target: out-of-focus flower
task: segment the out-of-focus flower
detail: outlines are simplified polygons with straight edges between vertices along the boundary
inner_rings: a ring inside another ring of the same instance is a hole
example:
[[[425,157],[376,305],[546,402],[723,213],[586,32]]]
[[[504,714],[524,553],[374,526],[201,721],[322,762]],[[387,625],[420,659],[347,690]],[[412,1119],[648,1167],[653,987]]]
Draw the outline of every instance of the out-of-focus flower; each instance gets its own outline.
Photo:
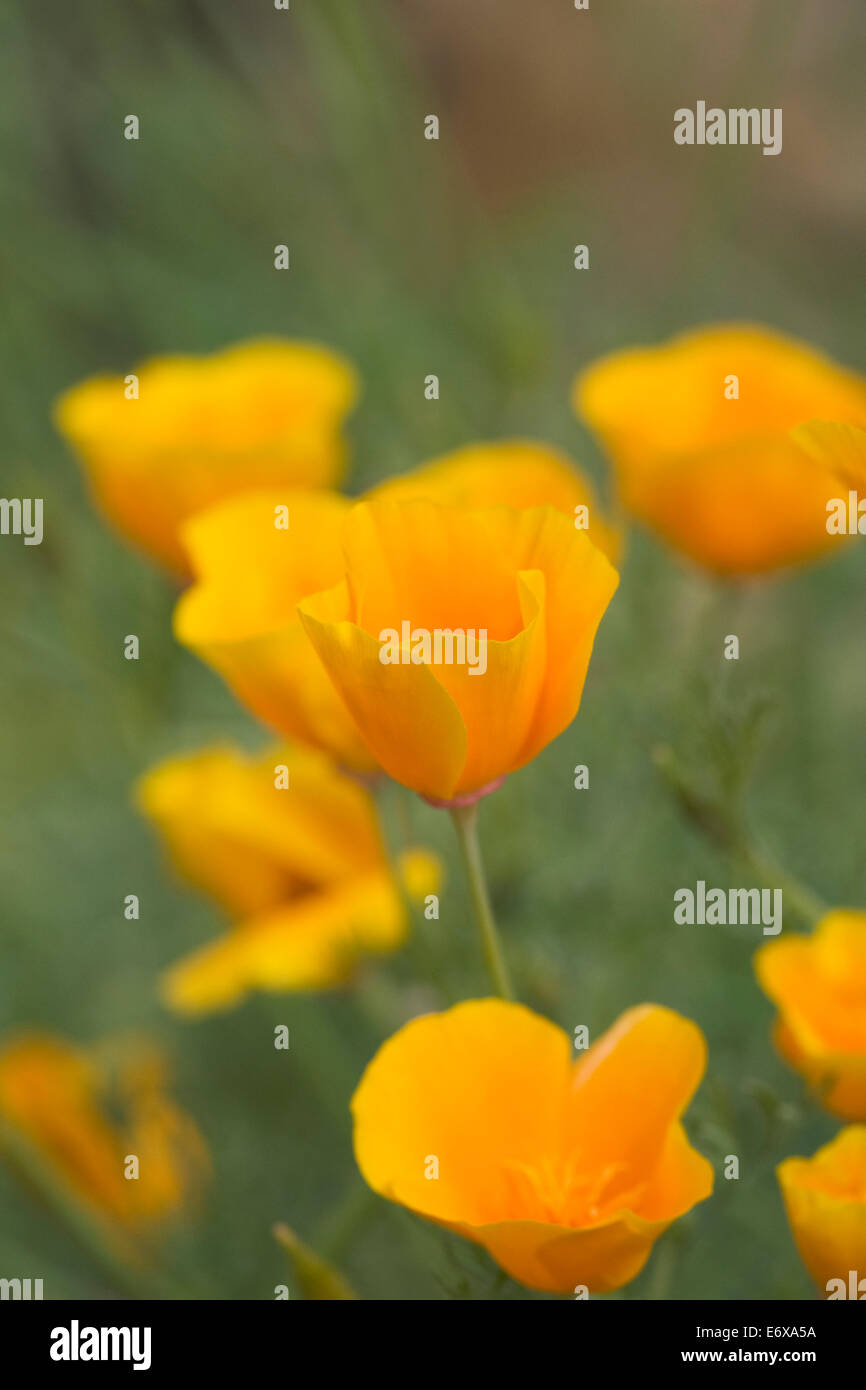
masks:
[[[55,406],[55,422],[81,459],[98,506],[120,533],[174,573],[187,576],[186,558],[177,532],[187,518],[225,497],[256,487],[326,487],[340,481],[346,456],[340,428],[358,393],[357,375],[347,361],[321,346],[276,339],[250,341],[206,357],[177,356],[152,359],[136,369],[137,395],[130,398],[130,377],[97,377],[66,391]]]
[[[303,600],[298,607],[306,631],[377,761],[398,781],[436,802],[480,795],[508,773],[524,765],[571,722],[578,709],[596,630],[617,584],[618,574],[585,534],[552,507],[520,511],[501,508],[476,510],[421,501],[370,501],[355,506],[344,524],[345,578],[329,590]],[[464,634],[464,655],[454,634]]]
[[[641,1270],[657,1237],[674,1220],[712,1192],[712,1165],[690,1145],[680,1120],[705,1070],[706,1046],[698,1026],[666,1008],[646,1004],[628,1011],[576,1062],[566,1033],[521,1005],[490,999],[470,1002],[410,1022],[385,1043],[366,1070],[352,1102],[356,1158],[364,1178],[376,1192],[482,1245],[512,1277],[531,1287],[558,1292],[581,1285],[599,1293],[623,1286]]]
[[[849,487],[866,489],[866,429],[852,425],[829,421],[815,420],[795,428],[791,433],[792,440],[809,455],[836,476],[841,477]]]
[[[801,1258],[818,1286],[831,1298],[863,1298],[866,1294],[866,1125],[845,1127],[831,1142],[820,1149],[810,1159],[791,1157],[780,1164],[777,1173],[792,1233]]]
[[[790,435],[795,426],[818,418],[866,426],[866,381],[803,344],[758,326],[733,324],[701,328],[659,346],[617,352],[589,366],[576,378],[572,400],[578,414],[598,433],[613,459],[621,498],[628,511],[697,563],[720,575],[732,577],[763,573],[816,558],[839,541],[827,531],[828,476]]]
[[[377,765],[301,625],[295,606],[301,599],[336,584],[345,574],[340,534],[351,503],[334,492],[253,492],[224,502],[189,522],[182,531],[196,583],[180,598],[175,615],[175,636],[219,672],[239,699],[271,728],[330,753],[345,769],[365,773],[377,772]]]
[[[326,758],[306,750],[281,747],[251,758],[230,747],[215,747],[159,764],[139,781],[137,804],[157,826],[181,875],[220,903],[236,924],[226,933],[168,969],[162,983],[165,1002],[178,1013],[201,1014],[235,1005],[251,990],[287,991],[328,989],[348,981],[363,954],[393,951],[404,942],[408,924],[400,892],[387,863],[370,796],[358,784],[336,773]],[[437,858],[417,848],[402,855],[399,868],[409,895],[421,901],[440,886]]]
[[[549,505],[571,517],[578,528],[587,530],[591,540],[616,564],[621,550],[621,535],[604,519],[591,482],[563,453],[546,444],[519,439],[472,444],[432,460],[410,472],[387,480],[367,494],[371,499],[394,501],[425,499],[435,502],[478,508],[505,506],[520,509]]]
[[[31,1033],[8,1041],[0,1051],[0,1152],[7,1150],[13,1163],[21,1160],[17,1145],[22,1140],[47,1165],[56,1180],[91,1213],[126,1235],[149,1234],[152,1227],[193,1205],[209,1172],[208,1152],[194,1122],[167,1095],[163,1058],[150,1048],[121,1051],[114,1076],[96,1049],[87,1052],[47,1034]],[[138,1160],[138,1176],[131,1176],[130,1157]],[[124,1118],[122,1123],[114,1118],[111,1101]]]
[[[779,1009],[774,1039],[783,1057],[818,1090],[820,1102],[833,1113],[850,1120],[866,1120],[866,912],[836,909],[823,918],[811,936],[787,935],[765,944],[755,955],[755,969],[760,986]]]

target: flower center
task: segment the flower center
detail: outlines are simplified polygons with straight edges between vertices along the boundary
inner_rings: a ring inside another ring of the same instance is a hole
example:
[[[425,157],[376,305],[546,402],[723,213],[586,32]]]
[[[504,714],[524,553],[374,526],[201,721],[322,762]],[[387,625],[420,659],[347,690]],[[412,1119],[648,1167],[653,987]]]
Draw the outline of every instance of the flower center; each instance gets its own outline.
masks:
[[[589,1171],[581,1167],[581,1155],[574,1153],[563,1160],[545,1157],[538,1164],[507,1160],[504,1166],[511,1182],[514,1206],[520,1218],[544,1220],[571,1227],[581,1227],[623,1208],[634,1209],[645,1188],[643,1180],[627,1185],[628,1165],[622,1162],[612,1162],[599,1169]]]

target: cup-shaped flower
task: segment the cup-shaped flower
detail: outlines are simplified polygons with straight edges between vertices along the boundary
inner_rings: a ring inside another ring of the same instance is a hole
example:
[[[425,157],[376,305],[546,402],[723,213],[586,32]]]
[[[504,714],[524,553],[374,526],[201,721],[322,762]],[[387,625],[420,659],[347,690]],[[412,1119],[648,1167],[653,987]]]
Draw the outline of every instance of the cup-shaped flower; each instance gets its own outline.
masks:
[[[572,398],[576,411],[602,439],[612,458],[625,509],[690,559],[718,575],[733,577],[761,574],[816,558],[839,541],[827,528],[827,504],[837,485],[790,433],[797,426],[816,418],[866,426],[866,381],[805,345],[757,325],[737,324],[704,327],[658,346],[617,352],[591,365],[576,378]]]
[[[522,509],[549,505],[571,517],[576,527],[587,530],[591,540],[616,564],[621,550],[621,534],[604,519],[592,483],[564,453],[546,444],[528,440],[502,440],[469,445],[432,460],[407,473],[386,480],[368,493],[368,498],[388,501],[421,499],[476,508],[503,506]]]
[[[846,1128],[810,1158],[791,1157],[780,1164],[777,1173],[789,1222],[796,1246],[805,1265],[818,1286],[831,1299],[866,1299],[866,1126],[854,1125]]]
[[[776,1044],[783,1057],[816,1088],[817,1098],[830,1112],[850,1120],[866,1120],[866,911],[834,910],[824,917],[811,935],[785,935],[763,945],[755,955],[755,969],[760,985],[779,1010],[774,1032]]]
[[[306,749],[279,747],[254,757],[221,745],[164,762],[147,773],[137,785],[138,805],[157,827],[181,876],[222,905],[232,921],[231,929],[173,965],[163,976],[162,993],[169,1008],[192,1016],[232,1007],[252,990],[291,991],[328,989],[348,982],[363,955],[393,951],[404,942],[408,924],[400,887],[388,866],[370,795],[353,781],[336,773],[327,759]],[[417,848],[402,855],[399,867],[407,893],[421,901],[439,887],[439,861]]]
[[[36,1032],[9,1039],[0,1050],[0,1152],[27,1179],[34,1156],[71,1198],[111,1230],[115,1239],[151,1235],[155,1225],[177,1216],[196,1203],[209,1172],[208,1152],[193,1120],[168,1096],[165,1061],[152,1047],[139,1044],[80,1049],[59,1038]],[[133,1158],[138,1170],[129,1169]]]
[[[343,534],[347,573],[339,584],[298,604],[303,625],[374,756],[393,778],[436,802],[476,795],[529,761],[571,722],[578,709],[596,631],[619,578],[608,560],[569,519],[550,507],[520,511],[502,508],[476,510],[421,501],[359,503],[348,516]]]
[[[300,599],[336,584],[345,573],[340,534],[351,503],[336,493],[285,490],[278,492],[252,492],[223,502],[185,524],[183,535],[195,581],[181,598],[175,611],[175,637],[218,671],[240,701],[275,731],[329,753],[345,768],[366,774],[377,771],[377,764],[302,627],[295,607]]]
[[[581,1285],[597,1293],[617,1289],[634,1278],[646,1262],[655,1239],[676,1219],[712,1192],[712,1165],[689,1144],[680,1119],[703,1075],[707,1053],[703,1036],[695,1024],[666,1008],[646,1004],[629,1010],[576,1062],[569,1037],[560,1028],[520,1005],[486,998],[413,1020],[386,1042],[368,1066],[352,1101],[356,1160],[366,1181],[378,1193],[482,1245],[513,1278],[530,1287],[559,1292]]]
[[[183,520],[223,498],[254,487],[322,487],[336,484],[342,475],[346,456],[340,425],[357,397],[356,373],[344,359],[319,345],[274,339],[250,341],[205,357],[179,356],[151,359],[127,377],[96,377],[70,389],[55,405],[55,422],[82,462],[96,503],[120,533],[173,572],[186,577],[186,559],[178,534]]]

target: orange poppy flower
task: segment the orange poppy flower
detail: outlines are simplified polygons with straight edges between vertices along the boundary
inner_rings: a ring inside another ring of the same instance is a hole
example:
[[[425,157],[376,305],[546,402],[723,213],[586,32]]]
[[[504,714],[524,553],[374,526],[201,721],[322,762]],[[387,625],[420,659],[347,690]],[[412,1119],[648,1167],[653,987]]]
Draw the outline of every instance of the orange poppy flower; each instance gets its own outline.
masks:
[[[21,1141],[42,1160],[76,1200],[119,1233],[142,1232],[161,1221],[179,1214],[195,1200],[210,1169],[206,1147],[193,1121],[170,1100],[165,1090],[165,1067],[160,1055],[150,1048],[121,1052],[113,1087],[109,1068],[94,1050],[84,1051],[48,1034],[32,1033],[8,1041],[0,1051],[0,1150],[27,1171],[18,1146]],[[108,1106],[112,1093],[126,1119],[118,1124]],[[138,1177],[125,1175],[130,1155],[138,1159]]]
[[[852,910],[837,910],[825,915],[811,936],[785,935],[763,945],[755,955],[755,969],[760,986],[779,1008],[774,1040],[785,1059],[817,1089],[820,1101],[828,1110],[846,1119],[866,1120],[866,913]]]
[[[175,613],[174,627],[176,638],[219,672],[240,701],[275,731],[330,753],[344,768],[366,774],[378,771],[377,764],[300,623],[296,607],[299,600],[339,581],[345,572],[340,534],[352,503],[336,493],[287,491],[253,492],[226,501],[190,521],[182,530],[195,582],[181,598]]]
[[[866,1299],[866,1126],[858,1125],[843,1129],[834,1140],[817,1151],[811,1159],[792,1157],[779,1164],[777,1173],[791,1230],[801,1258],[818,1286],[830,1298]]]
[[[610,1291],[633,1279],[646,1262],[655,1239],[677,1218],[711,1193],[712,1165],[690,1145],[680,1119],[702,1077],[706,1059],[705,1041],[697,1026],[670,1010],[648,1004],[629,1010],[576,1062],[569,1038],[560,1028],[520,1005],[486,998],[412,1020],[384,1044],[366,1070],[352,1102],[356,1160],[365,1179],[376,1192],[483,1246],[514,1279],[537,1289]]]
[[[356,373],[345,360],[319,345],[274,339],[249,341],[206,357],[180,356],[157,358],[143,364],[131,377],[97,377],[70,389],[55,404],[55,423],[81,459],[96,503],[118,531],[171,571],[186,578],[188,568],[178,532],[186,518],[225,497],[256,487],[323,487],[338,483],[344,469],[345,451],[340,432],[342,421],[358,396]],[[137,377],[137,394],[129,398],[131,380]]]
[[[665,345],[617,352],[589,366],[575,381],[572,400],[577,412],[598,434],[612,457],[623,503],[630,512],[695,562],[718,574],[731,577],[763,573],[816,558],[838,542],[827,530],[828,476],[790,434],[793,428],[816,417],[866,426],[866,381],[803,344],[758,326],[734,324],[706,327],[675,338]]]
[[[508,773],[524,765],[571,722],[578,709],[596,630],[619,579],[613,567],[582,531],[551,507],[518,511],[501,508],[477,510],[420,501],[359,503],[344,525],[345,578],[329,590],[301,601],[297,607],[308,635],[376,760],[394,779],[437,802],[480,795]]]
[[[572,518],[615,565],[621,550],[621,536],[603,517],[591,481],[560,451],[540,442],[520,440],[503,440],[466,446],[430,461],[408,473],[387,480],[366,494],[370,499],[394,501],[425,499],[435,502],[478,508],[505,506],[520,509],[550,505]]]
[[[140,779],[137,790],[138,805],[158,828],[181,875],[221,904],[235,922],[229,931],[172,966],[161,981],[166,1004],[179,1013],[202,1014],[236,1005],[250,990],[321,990],[345,984],[363,954],[393,951],[404,942],[408,924],[400,894],[387,864],[371,800],[360,786],[337,773],[324,757],[301,749],[277,748],[254,757],[220,746],[163,762]],[[439,862],[425,851],[413,850],[401,857],[400,868],[410,895],[421,900],[439,887]]]

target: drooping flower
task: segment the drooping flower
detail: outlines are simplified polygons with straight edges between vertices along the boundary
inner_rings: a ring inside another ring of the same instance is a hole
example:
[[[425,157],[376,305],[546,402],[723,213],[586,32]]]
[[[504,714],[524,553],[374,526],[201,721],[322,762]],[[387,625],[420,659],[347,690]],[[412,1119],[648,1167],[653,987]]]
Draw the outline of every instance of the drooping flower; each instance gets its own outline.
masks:
[[[421,501],[370,501],[354,507],[344,525],[345,577],[331,589],[301,601],[297,607],[308,635],[376,760],[393,778],[436,802],[477,795],[530,760],[571,722],[578,709],[596,630],[619,579],[614,568],[583,532],[553,508],[476,510]]]
[[[434,502],[477,508],[504,506],[520,509],[549,505],[571,517],[578,528],[587,530],[591,540],[616,564],[621,548],[621,536],[606,520],[598,504],[592,483],[563,452],[546,444],[524,440],[504,440],[468,445],[432,460],[403,475],[387,479],[367,494],[373,500],[399,501],[425,499]]]
[[[852,910],[835,910],[824,916],[811,936],[785,935],[763,945],[755,955],[755,969],[760,986],[780,1010],[773,1034],[781,1055],[816,1088],[818,1100],[831,1112],[848,1120],[866,1120],[866,912]]]
[[[336,773],[326,758],[304,749],[281,747],[251,758],[230,747],[217,746],[161,763],[142,778],[136,791],[139,806],[158,828],[181,875],[220,904],[232,919],[231,929],[173,965],[162,979],[162,993],[168,1006],[180,1013],[201,1014],[234,1006],[251,990],[287,991],[329,989],[349,981],[362,955],[393,951],[403,943],[407,930],[406,911],[386,859],[369,794],[354,782]],[[439,887],[438,860],[418,848],[401,856],[400,871],[410,896],[422,900]]]
[[[175,636],[220,673],[239,700],[275,731],[329,753],[346,769],[373,774],[378,766],[301,625],[296,606],[300,599],[336,584],[344,576],[341,529],[352,504],[333,492],[252,492],[226,501],[188,522],[182,532],[195,582],[181,598],[175,612]]]
[[[178,356],[151,359],[128,377],[96,377],[70,389],[55,404],[55,423],[80,457],[97,505],[120,533],[173,572],[185,577],[188,569],[178,530],[186,519],[223,498],[257,487],[329,487],[341,479],[346,456],[340,428],[358,393],[357,376],[348,362],[324,347],[302,342],[264,339],[243,343],[206,357]]]
[[[800,1256],[819,1288],[831,1299],[866,1299],[866,1126],[856,1125],[844,1129],[809,1159],[792,1157],[779,1164],[777,1173],[790,1226]]]
[[[839,541],[828,533],[826,507],[833,481],[790,433],[797,426],[816,418],[866,426],[866,380],[799,342],[755,325],[733,324],[701,328],[658,346],[617,352],[587,367],[576,379],[572,396],[576,411],[601,438],[612,459],[622,500],[628,511],[693,561],[722,576],[733,577],[765,573],[816,558]]]
[[[696,1025],[668,1009],[648,1004],[629,1010],[576,1062],[566,1033],[521,1005],[490,999],[462,1003],[442,1013],[416,1018],[387,1041],[369,1064],[352,1101],[356,1160],[367,1183],[383,1196],[482,1245],[514,1279],[537,1289],[610,1291],[636,1277],[662,1230],[712,1192],[712,1165],[689,1144],[680,1119],[705,1071],[706,1043]]]
[[[208,1152],[193,1120],[170,1099],[166,1089],[166,1066],[160,1054],[150,1047],[119,1048],[115,1067],[109,1066],[105,1049],[81,1049],[51,1035],[35,1032],[9,1039],[0,1050],[0,1151],[27,1178],[29,1153],[35,1153],[73,1198],[116,1233],[117,1240],[151,1234],[153,1226],[179,1215],[197,1201],[209,1172]],[[113,1118],[118,1109],[124,1119]]]

